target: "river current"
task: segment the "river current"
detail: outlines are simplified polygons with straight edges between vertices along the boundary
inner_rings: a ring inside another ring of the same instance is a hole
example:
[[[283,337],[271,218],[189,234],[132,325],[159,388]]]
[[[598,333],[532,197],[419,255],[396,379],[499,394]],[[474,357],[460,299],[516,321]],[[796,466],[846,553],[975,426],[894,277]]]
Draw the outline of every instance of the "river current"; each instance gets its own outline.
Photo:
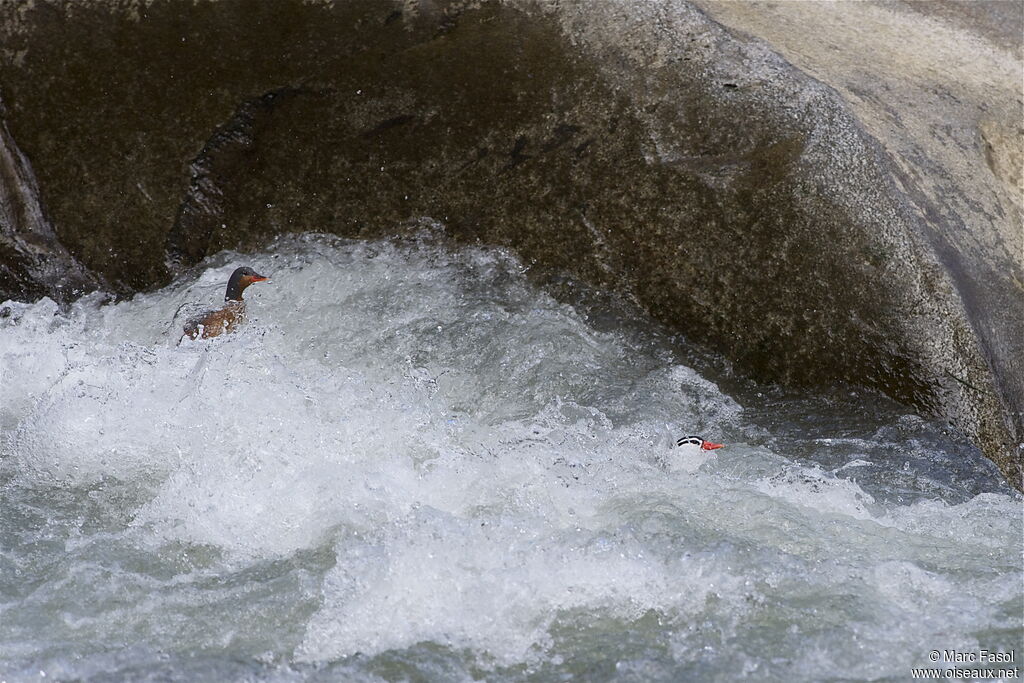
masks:
[[[718,358],[670,334],[623,303],[563,281],[559,301],[531,282],[528,266],[498,249],[448,247],[428,235],[413,242],[353,242],[318,236],[291,236],[254,255],[220,254],[166,288],[115,303],[93,294],[62,311],[53,302],[8,303],[0,324],[0,680],[695,680],[905,680],[937,650],[1023,652],[1022,502],[974,447],[945,429],[875,395],[842,388],[814,396],[751,383]],[[246,290],[250,322],[237,334],[178,345],[182,303],[218,303],[231,270],[248,264],[272,279]],[[693,433],[727,445],[708,454],[674,449],[674,438]]]

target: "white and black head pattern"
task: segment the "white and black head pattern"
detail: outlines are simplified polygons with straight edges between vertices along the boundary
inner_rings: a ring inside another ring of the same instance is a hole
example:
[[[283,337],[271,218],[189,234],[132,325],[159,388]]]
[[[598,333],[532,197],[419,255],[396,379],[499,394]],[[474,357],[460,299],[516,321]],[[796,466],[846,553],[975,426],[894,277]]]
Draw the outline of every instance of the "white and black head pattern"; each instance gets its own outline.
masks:
[[[706,440],[701,437],[693,435],[679,438],[676,442],[676,447],[696,447],[702,450],[714,450],[723,446],[722,444],[714,443]]]

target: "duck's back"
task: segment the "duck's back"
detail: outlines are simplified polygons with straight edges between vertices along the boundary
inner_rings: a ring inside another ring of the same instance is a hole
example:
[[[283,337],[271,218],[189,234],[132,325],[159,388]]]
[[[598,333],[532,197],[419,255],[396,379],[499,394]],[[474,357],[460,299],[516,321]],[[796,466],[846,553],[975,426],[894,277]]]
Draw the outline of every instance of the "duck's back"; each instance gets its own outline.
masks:
[[[207,311],[191,319],[185,324],[183,338],[188,337],[192,339],[214,337],[227,332],[231,332],[245,320],[245,301],[229,301],[221,309]]]

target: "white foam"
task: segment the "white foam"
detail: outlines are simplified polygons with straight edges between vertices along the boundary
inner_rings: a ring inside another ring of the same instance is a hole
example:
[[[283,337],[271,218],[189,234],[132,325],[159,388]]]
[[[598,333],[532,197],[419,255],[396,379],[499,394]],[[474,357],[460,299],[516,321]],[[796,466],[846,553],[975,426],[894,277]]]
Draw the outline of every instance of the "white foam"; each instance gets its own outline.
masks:
[[[669,670],[708,656],[722,672],[764,672],[771,651],[799,624],[809,646],[786,672],[806,672],[829,658],[848,658],[863,675],[899,675],[895,664],[859,668],[847,637],[821,617],[808,618],[789,604],[831,605],[832,596],[861,591],[863,640],[886,652],[937,640],[954,604],[958,629],[999,624],[1001,606],[1019,600],[1020,558],[1010,550],[1020,537],[1019,500],[989,493],[957,506],[933,500],[900,507],[879,503],[858,484],[753,442],[767,432],[745,421],[741,405],[696,371],[642,346],[629,334],[594,330],[576,311],[527,285],[516,260],[497,250],[449,251],[423,244],[355,243],[305,236],[283,241],[269,253],[250,257],[222,254],[197,278],[111,306],[93,296],[61,315],[51,301],[21,307],[0,326],[0,406],[2,465],[19,490],[80,492],[108,515],[103,537],[77,529],[65,548],[72,555],[125,544],[158,557],[169,548],[213,548],[218,563],[210,571],[234,572],[269,560],[300,564],[297,552],[323,552],[334,558],[303,590],[315,603],[290,626],[282,657],[313,664],[432,643],[472,654],[476,667],[571,660],[566,643],[606,622],[630,631],[653,613],[659,626],[649,633],[674,660],[625,662],[623,670]],[[246,262],[273,279],[247,290],[250,323],[237,334],[177,345],[180,332],[169,320],[185,301],[215,304],[231,269]],[[67,643],[149,622],[139,608],[97,613],[52,626]],[[694,432],[728,444],[683,463],[672,439]],[[893,627],[890,603],[902,610],[939,616]],[[60,613],[59,590],[39,590],[40,614]],[[159,611],[164,597],[146,580],[147,611]],[[191,578],[156,584],[170,596]],[[93,495],[115,486],[129,497]],[[102,591],[91,577],[79,591]]]
[[[578,611],[600,611],[605,618],[636,619],[650,609],[666,609],[680,618],[698,612],[717,584],[736,583],[736,578],[713,572],[706,576],[696,562],[651,554],[641,543],[625,534],[611,534],[580,527],[561,527],[538,518],[510,517],[488,524],[423,508],[400,523],[368,538],[345,537],[338,545],[338,564],[326,577],[324,605],[310,623],[300,656],[316,661],[335,658],[355,651],[374,652],[410,646],[428,639],[456,648],[468,647],[485,651],[504,664],[535,659],[551,648],[550,628],[559,617]]]

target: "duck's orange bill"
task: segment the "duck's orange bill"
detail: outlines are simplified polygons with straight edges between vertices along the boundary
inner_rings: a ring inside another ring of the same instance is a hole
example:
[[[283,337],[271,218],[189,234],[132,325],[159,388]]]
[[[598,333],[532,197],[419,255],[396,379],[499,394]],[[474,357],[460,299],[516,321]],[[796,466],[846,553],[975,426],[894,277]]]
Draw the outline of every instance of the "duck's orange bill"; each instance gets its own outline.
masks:
[[[722,448],[724,444],[715,443],[708,441],[704,441],[700,447],[704,450],[712,450]]]
[[[265,276],[257,275],[252,275],[251,278],[253,282],[260,282],[268,280],[269,278]]]

